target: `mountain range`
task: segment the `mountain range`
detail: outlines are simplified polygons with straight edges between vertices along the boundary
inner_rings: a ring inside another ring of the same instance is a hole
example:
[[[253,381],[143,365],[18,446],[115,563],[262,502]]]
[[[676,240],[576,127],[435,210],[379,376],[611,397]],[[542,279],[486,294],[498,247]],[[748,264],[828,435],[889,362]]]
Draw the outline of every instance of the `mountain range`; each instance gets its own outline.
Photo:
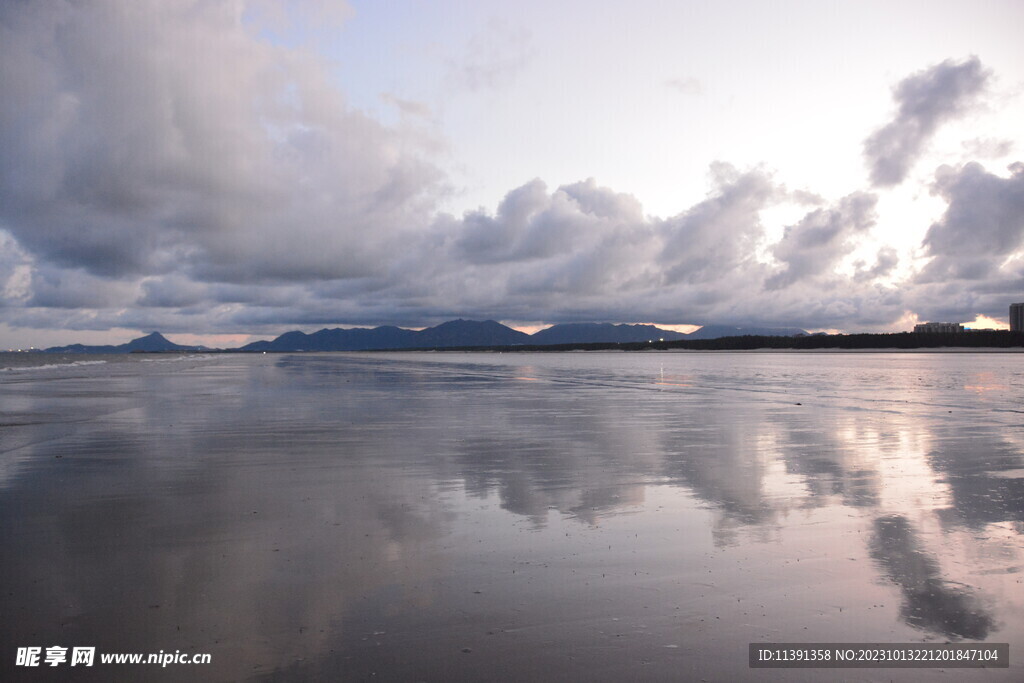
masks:
[[[171,342],[158,332],[153,332],[149,334],[120,345],[107,345],[95,346],[76,344],[65,346],[47,348],[44,352],[57,353],[105,353],[109,354],[141,352],[209,351],[209,347],[201,346],[190,346],[182,345]]]
[[[798,328],[739,327],[710,325],[688,334],[641,324],[579,323],[558,324],[530,335],[513,329],[494,321],[471,321],[459,319],[418,331],[391,326],[371,328],[325,329],[309,334],[298,331],[287,332],[270,341],[257,341],[233,350],[246,352],[341,351],[508,346],[534,346],[564,344],[610,343],[629,343],[691,339],[712,339],[731,336],[794,336],[808,333]],[[81,353],[119,353],[142,352],[205,351],[206,347],[181,345],[171,342],[156,331],[146,336],[118,346],[88,346],[79,344],[48,348],[46,352]]]
[[[581,323],[557,324],[530,335],[510,328],[494,321],[470,321],[459,319],[419,331],[387,326],[374,328],[324,329],[308,335],[298,331],[288,332],[271,341],[257,341],[242,347],[239,351],[321,351],[508,346],[535,346],[560,344],[627,343],[692,339],[711,339],[729,336],[759,335],[764,336],[792,336],[808,333],[798,328],[737,327],[717,325],[706,326],[688,334],[641,324]]]

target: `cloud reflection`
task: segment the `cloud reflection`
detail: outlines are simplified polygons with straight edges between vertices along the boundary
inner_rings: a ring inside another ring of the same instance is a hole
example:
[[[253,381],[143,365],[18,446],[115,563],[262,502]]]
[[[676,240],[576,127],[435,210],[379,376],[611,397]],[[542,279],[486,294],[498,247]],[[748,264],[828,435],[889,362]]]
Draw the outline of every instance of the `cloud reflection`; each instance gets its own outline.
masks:
[[[948,523],[978,529],[988,524],[1004,522],[1024,523],[1024,455],[1018,446],[991,429],[977,426],[960,430],[956,438],[938,440],[935,447],[928,454],[928,461],[949,487],[951,494],[951,506],[943,511],[943,519]]]
[[[994,628],[994,619],[975,597],[965,589],[943,580],[938,561],[926,551],[918,540],[914,528],[906,518],[898,515],[890,515],[875,519],[870,554],[878,563],[886,577],[900,587],[903,598],[900,614],[901,619],[911,626],[947,637],[959,639],[984,640]]]

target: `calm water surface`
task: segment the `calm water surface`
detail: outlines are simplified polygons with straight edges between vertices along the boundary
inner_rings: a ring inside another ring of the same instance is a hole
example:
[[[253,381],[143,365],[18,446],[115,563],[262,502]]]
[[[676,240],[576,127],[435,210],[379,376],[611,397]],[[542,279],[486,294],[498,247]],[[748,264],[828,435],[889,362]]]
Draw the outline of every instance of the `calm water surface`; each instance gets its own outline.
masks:
[[[920,354],[736,353],[392,354],[349,354],[0,358],[0,655],[4,680],[533,680],[855,680],[1024,681],[1024,355],[996,353]],[[1010,670],[752,670],[747,667],[748,642],[1009,642]],[[95,646],[98,652],[210,652],[209,666],[14,667],[18,646]]]

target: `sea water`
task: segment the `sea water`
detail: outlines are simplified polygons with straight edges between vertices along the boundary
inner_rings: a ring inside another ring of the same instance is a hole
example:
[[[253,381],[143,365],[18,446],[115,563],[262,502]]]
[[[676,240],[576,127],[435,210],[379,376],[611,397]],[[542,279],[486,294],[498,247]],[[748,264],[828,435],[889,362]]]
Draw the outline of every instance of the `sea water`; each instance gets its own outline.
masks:
[[[1024,671],[1024,356],[1004,353],[440,353],[70,356],[0,353],[0,656],[5,680],[72,676],[77,680],[823,680],[1022,680]],[[766,643],[1010,643],[1010,669],[750,669],[748,645]],[[203,653],[209,664],[79,664],[42,662],[51,647],[93,647],[97,653]],[[39,667],[17,666],[17,651],[40,647]]]

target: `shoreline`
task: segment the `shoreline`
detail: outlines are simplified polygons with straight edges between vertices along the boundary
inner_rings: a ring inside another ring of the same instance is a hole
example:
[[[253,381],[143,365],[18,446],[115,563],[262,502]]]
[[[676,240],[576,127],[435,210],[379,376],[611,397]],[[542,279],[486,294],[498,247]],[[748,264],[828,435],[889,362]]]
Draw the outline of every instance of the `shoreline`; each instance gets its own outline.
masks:
[[[886,348],[813,348],[807,349],[785,348],[766,348],[755,349],[732,349],[710,350],[675,349],[663,350],[668,352],[725,353],[835,353],[839,354],[854,353],[901,353],[905,354],[936,353],[1024,353],[1024,347],[935,347],[901,348],[896,347]]]

